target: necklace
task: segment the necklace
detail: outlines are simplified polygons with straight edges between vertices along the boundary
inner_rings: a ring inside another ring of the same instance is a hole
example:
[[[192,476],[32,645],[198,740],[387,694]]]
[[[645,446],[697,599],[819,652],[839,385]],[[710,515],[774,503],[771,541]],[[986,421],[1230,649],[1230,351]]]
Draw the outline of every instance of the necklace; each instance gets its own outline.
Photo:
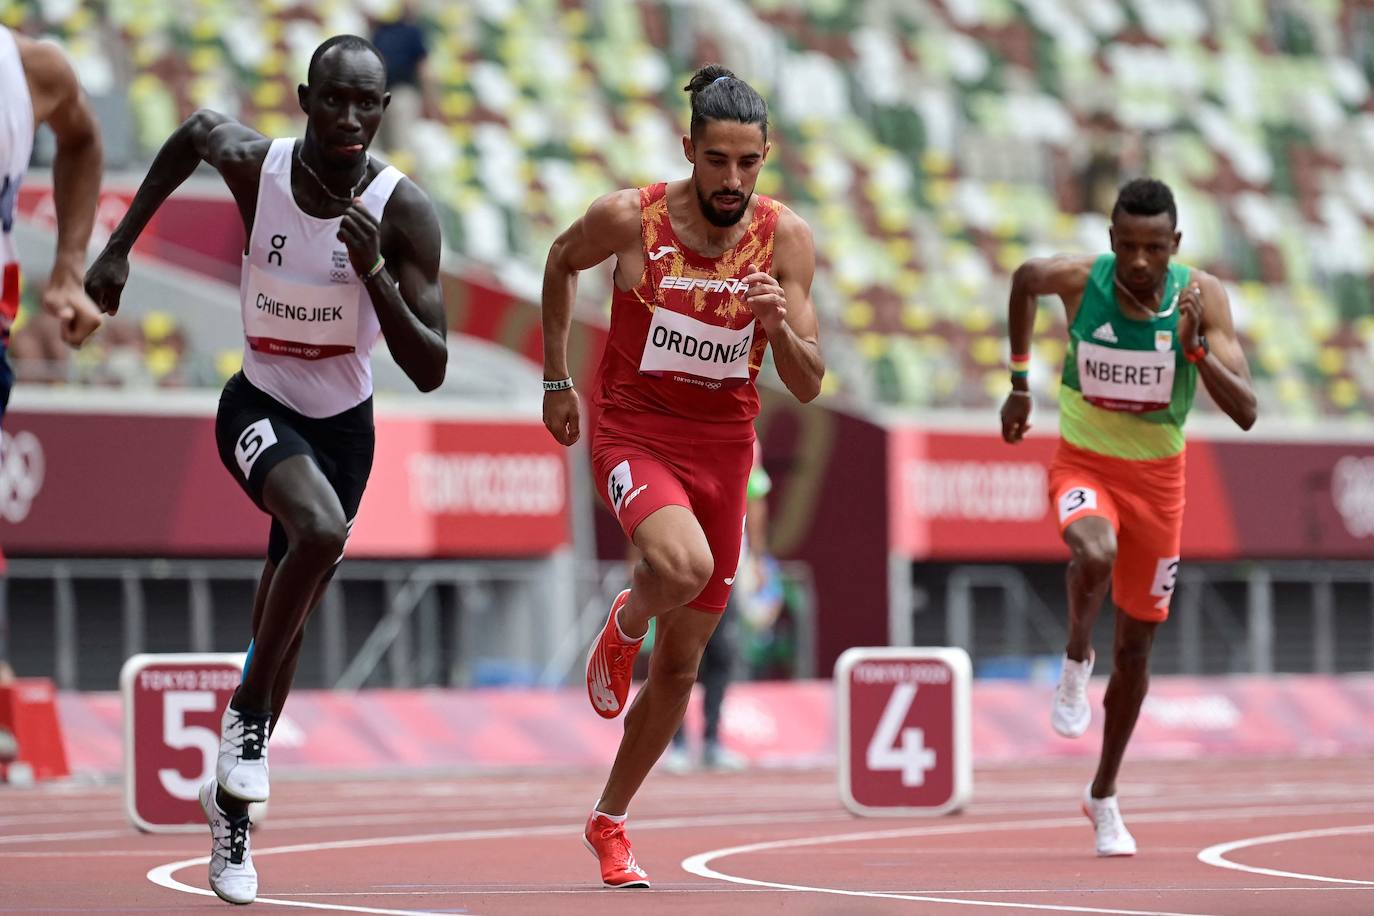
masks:
[[[298,162],[328,196],[335,201],[346,204],[352,204],[367,175],[367,169],[365,164],[363,172],[358,181],[352,188],[346,197],[333,192],[304,159],[298,150],[295,157]]]
[[[1168,305],[1158,310],[1151,308],[1140,301],[1120,280],[1114,273],[1113,278],[1115,287],[1126,294],[1137,308],[1150,315],[1150,320],[1158,320],[1169,317],[1177,308],[1179,292],[1175,293]]]

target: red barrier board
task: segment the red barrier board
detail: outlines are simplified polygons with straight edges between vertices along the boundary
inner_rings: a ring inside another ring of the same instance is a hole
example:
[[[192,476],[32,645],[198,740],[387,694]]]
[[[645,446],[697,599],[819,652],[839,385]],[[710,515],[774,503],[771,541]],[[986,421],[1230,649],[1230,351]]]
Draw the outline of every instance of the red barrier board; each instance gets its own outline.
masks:
[[[970,703],[971,664],[965,651],[953,648],[854,648],[842,653],[835,667],[840,797],[848,809],[858,815],[936,815],[955,811],[968,802],[972,787],[971,708]]]
[[[52,681],[46,678],[21,678],[0,686],[0,726],[9,731],[17,745],[18,751],[15,763],[28,765],[34,778],[39,780],[60,778],[69,775],[66,753],[56,705],[56,693]],[[0,777],[5,776],[5,765],[0,762]]]
[[[144,654],[131,657],[122,668],[120,680],[123,703],[125,798],[127,813],[136,827],[147,832],[180,832],[205,828],[205,820],[198,801],[198,788],[214,776],[222,714],[240,680],[243,654],[187,654]]]
[[[11,410],[6,416],[7,459],[0,468],[0,541],[9,555],[145,554],[179,556],[261,556],[266,546],[268,521],[223,468],[213,437],[213,398],[205,398],[205,413],[177,414]],[[569,541],[570,485],[566,454],[536,419],[433,418],[386,413],[376,420],[377,449],[370,479],[348,546],[349,557],[541,556],[559,549]],[[91,453],[107,456],[106,475],[89,475],[84,464]],[[109,479],[121,480],[119,488],[106,485]]]

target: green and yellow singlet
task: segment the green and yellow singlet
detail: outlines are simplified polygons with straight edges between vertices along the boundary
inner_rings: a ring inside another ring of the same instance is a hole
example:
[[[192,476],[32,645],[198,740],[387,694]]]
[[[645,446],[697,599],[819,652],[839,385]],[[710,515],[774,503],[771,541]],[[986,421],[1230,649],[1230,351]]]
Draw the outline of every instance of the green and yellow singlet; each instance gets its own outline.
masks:
[[[1114,285],[1115,254],[1104,254],[1096,259],[1072,325],[1059,396],[1061,438],[1086,451],[1127,459],[1144,460],[1171,457],[1185,450],[1183,426],[1193,402],[1197,384],[1197,370],[1183,355],[1177,331],[1179,322],[1178,296],[1191,277],[1191,267],[1172,263],[1167,272],[1160,313],[1153,319],[1130,317],[1118,307]]]

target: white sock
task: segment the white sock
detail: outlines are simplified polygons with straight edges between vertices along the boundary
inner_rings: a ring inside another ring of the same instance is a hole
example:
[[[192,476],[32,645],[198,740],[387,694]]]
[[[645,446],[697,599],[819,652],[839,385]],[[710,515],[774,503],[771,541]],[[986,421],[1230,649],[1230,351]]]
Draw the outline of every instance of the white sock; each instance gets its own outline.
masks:
[[[616,612],[615,619],[615,625],[617,634],[620,640],[625,643],[637,643],[642,642],[645,636],[634,638],[628,636],[623,630],[619,622],[619,611]]]
[[[614,815],[608,814],[594,808],[594,816],[601,817],[617,824],[622,824],[627,820],[628,814]]]

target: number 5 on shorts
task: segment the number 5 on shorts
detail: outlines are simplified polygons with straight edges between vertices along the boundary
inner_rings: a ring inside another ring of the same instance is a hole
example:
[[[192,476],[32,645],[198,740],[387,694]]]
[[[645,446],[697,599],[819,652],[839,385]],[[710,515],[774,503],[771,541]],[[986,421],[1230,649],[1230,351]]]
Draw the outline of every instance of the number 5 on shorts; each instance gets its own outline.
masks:
[[[249,478],[253,466],[264,451],[278,441],[269,419],[265,417],[248,426],[236,440],[234,452],[236,461],[245,479]]]

